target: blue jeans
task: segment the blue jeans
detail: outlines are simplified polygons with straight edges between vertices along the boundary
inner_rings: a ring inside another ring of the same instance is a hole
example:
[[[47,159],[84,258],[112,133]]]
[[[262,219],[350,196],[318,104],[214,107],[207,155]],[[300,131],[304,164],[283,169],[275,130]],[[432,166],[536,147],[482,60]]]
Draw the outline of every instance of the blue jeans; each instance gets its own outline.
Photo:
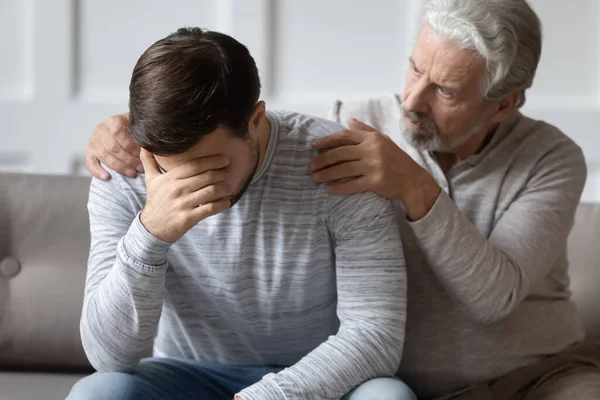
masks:
[[[85,378],[76,383],[66,400],[233,400],[234,394],[261,380],[265,374],[278,372],[282,368],[249,366],[205,365],[183,360],[153,358],[143,360],[132,373],[96,373]],[[417,400],[416,395],[401,381],[394,378],[380,378],[369,381],[358,387],[342,399],[346,400]]]

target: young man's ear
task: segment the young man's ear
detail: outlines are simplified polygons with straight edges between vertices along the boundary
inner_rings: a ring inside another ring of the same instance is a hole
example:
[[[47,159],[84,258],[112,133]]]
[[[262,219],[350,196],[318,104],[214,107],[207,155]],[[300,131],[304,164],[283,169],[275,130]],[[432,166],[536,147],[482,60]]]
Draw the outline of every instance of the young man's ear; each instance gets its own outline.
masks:
[[[258,128],[258,127],[262,121],[266,116],[266,105],[264,101],[259,101],[254,108],[249,121],[249,128],[250,130]]]
[[[498,123],[502,121],[508,117],[512,113],[514,109],[516,109],[521,97],[520,93],[515,91],[510,93],[506,95],[496,103],[496,109],[492,117],[492,123]]]

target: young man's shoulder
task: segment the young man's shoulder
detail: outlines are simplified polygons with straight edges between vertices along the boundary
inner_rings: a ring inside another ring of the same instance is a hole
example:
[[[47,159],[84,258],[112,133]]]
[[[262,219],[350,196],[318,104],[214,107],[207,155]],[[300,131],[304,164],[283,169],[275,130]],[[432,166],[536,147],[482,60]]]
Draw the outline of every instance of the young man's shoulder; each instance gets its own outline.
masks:
[[[137,177],[133,178],[121,175],[104,164],[101,166],[110,174],[111,178],[107,182],[96,178],[92,178],[90,188],[90,195],[89,199],[90,203],[102,203],[106,205],[114,204],[120,201],[126,201],[131,204],[136,206],[144,203],[146,195],[145,175],[138,173]]]
[[[347,129],[342,125],[322,117],[290,111],[280,110],[272,110],[271,112],[279,120],[281,131],[284,137],[288,135],[296,139],[301,138],[311,142],[317,138],[329,135],[342,130]]]

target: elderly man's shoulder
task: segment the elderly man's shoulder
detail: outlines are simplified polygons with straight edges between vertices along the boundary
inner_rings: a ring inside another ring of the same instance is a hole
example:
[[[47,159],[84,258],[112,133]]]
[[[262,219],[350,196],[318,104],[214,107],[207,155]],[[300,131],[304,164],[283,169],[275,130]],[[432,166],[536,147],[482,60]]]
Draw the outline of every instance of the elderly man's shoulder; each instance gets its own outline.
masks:
[[[585,161],[582,149],[568,134],[559,127],[547,121],[532,118],[521,114],[517,121],[511,129],[512,142],[518,145],[522,151],[526,152],[528,156],[539,159],[550,158],[557,160],[561,159],[565,162],[569,160],[579,163],[585,164]]]
[[[395,93],[389,93],[381,96],[364,99],[338,99],[330,105],[327,111],[327,118],[338,123],[346,125],[350,118],[355,118],[380,131],[393,135],[394,131],[399,130],[401,113],[400,109],[401,101],[400,96]]]

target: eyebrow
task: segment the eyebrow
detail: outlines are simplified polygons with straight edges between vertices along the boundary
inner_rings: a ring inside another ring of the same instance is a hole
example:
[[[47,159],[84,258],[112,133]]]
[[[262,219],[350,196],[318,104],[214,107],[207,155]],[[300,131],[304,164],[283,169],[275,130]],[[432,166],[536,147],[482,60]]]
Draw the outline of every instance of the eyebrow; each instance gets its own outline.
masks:
[[[455,93],[459,93],[461,92],[461,88],[457,86],[455,86],[444,84],[438,84],[436,83],[437,86],[445,89]]]
[[[458,93],[460,90],[460,88],[455,86],[450,86],[443,84],[436,84],[437,86],[448,90],[453,92]]]
[[[412,57],[409,57],[409,63],[418,71],[420,70],[417,67],[415,62]]]
[[[448,90],[453,92],[458,93],[461,91],[461,87],[445,84],[439,84],[435,82],[431,82],[433,83],[437,86]],[[414,68],[417,72],[421,72],[417,66],[413,58],[409,56],[409,62]]]

